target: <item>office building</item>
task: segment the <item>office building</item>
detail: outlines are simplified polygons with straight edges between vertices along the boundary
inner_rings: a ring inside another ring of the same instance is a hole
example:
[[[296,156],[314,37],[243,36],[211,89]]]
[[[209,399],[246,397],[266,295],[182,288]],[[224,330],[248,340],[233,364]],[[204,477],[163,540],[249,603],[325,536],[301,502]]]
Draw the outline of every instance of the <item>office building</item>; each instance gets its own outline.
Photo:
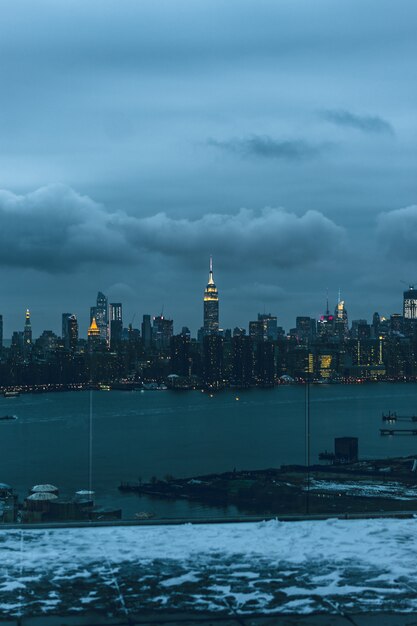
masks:
[[[232,340],[232,373],[231,380],[232,384],[238,387],[250,387],[254,382],[254,365],[253,342],[250,337],[242,335],[235,335]]]
[[[71,314],[67,320],[67,332],[65,342],[65,347],[73,353],[77,351],[78,340],[79,334],[78,322],[77,318],[75,314]]]
[[[153,318],[152,339],[156,346],[158,350],[163,350],[169,348],[171,339],[173,335],[173,320],[167,319],[162,314]]]
[[[417,290],[415,290],[414,285],[410,285],[408,290],[404,291],[403,296],[403,315],[404,319],[417,319]]]
[[[65,341],[67,337],[68,327],[68,320],[72,314],[73,313],[62,313],[62,326],[61,336],[65,345]]]
[[[95,322],[99,330],[101,340],[107,344],[109,343],[109,332],[108,299],[102,292],[98,292],[96,303],[96,306],[90,308],[90,325],[95,318]]]
[[[206,334],[203,339],[203,377],[204,385],[208,388],[215,389],[223,387],[223,339],[220,335],[214,334]]]
[[[190,358],[190,337],[184,333],[172,337],[170,342],[171,354],[171,373],[182,377],[186,377],[190,376],[190,367],[191,363]]]
[[[151,316],[148,314],[143,315],[143,320],[141,326],[141,332],[143,343],[145,350],[151,346],[152,339],[152,335]]]
[[[266,340],[276,341],[278,336],[277,321],[277,316],[272,316],[269,312],[268,314],[264,313],[262,314],[258,313],[258,321],[262,323],[263,329],[263,338],[266,342]]]
[[[116,347],[122,340],[123,330],[122,303],[110,303],[109,308],[110,340],[110,345],[112,348]]]
[[[25,319],[25,323],[23,333],[23,341],[24,351],[26,352],[31,349],[30,348],[32,345],[32,329],[31,322],[30,313],[29,309],[26,310]]]
[[[204,294],[204,304],[203,327],[204,334],[216,334],[219,330],[219,300],[217,287],[214,282],[213,271],[212,257],[210,257],[209,276],[208,282]]]
[[[93,351],[101,345],[102,341],[100,330],[94,317],[87,332],[89,351]]]

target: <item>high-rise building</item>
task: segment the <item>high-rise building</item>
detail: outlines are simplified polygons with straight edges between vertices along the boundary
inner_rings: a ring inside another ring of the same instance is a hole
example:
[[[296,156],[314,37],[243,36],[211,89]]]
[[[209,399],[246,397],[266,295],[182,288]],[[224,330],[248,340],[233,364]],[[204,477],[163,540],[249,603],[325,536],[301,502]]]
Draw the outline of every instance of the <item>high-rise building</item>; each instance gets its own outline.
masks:
[[[372,333],[373,337],[377,338],[379,335],[381,320],[380,316],[378,312],[373,313],[372,324]]]
[[[62,331],[61,336],[65,344],[66,338],[67,340],[68,324],[68,319],[70,318],[72,314],[67,312],[68,313],[62,313]]]
[[[3,345],[3,317],[4,316],[0,315],[0,352],[2,351]]]
[[[261,320],[249,321],[249,338],[256,343],[264,341],[264,324]]]
[[[391,333],[402,333],[404,329],[404,318],[401,314],[397,313],[393,313],[390,317],[390,329]]]
[[[143,343],[145,349],[150,347],[152,340],[152,335],[151,316],[148,314],[143,315],[143,320],[141,326],[141,331]]]
[[[103,342],[109,343],[109,332],[108,299],[102,292],[98,292],[96,306],[90,308],[90,324],[94,318],[100,333],[100,337]]]
[[[265,341],[257,343],[255,354],[255,377],[256,381],[259,386],[269,387],[274,385],[275,377],[274,345],[271,341],[270,341]]]
[[[20,354],[23,352],[24,348],[24,335],[23,331],[15,331],[12,333],[11,344],[11,350],[14,355]]]
[[[239,387],[250,387],[254,381],[254,365],[253,342],[250,337],[242,335],[235,335],[232,340],[232,383]]]
[[[188,377],[190,374],[190,337],[184,333],[173,336],[170,343],[171,351],[171,373],[183,377]]]
[[[23,333],[23,339],[24,351],[29,350],[32,344],[32,329],[29,309],[26,310],[25,319],[25,323]]]
[[[95,318],[93,317],[92,321],[89,328],[87,332],[89,349],[92,351],[96,349],[100,345],[102,341],[100,333],[100,329],[99,329]]]
[[[417,291],[414,287],[414,285],[410,285],[408,290],[404,291],[403,296],[403,315],[404,319],[417,319]]]
[[[167,319],[162,314],[153,318],[152,338],[155,344],[158,349],[164,349],[169,348],[171,339],[173,335],[173,320]]]
[[[205,386],[214,389],[219,388],[223,386],[223,338],[217,334],[206,334],[203,339],[203,377]]]
[[[334,326],[334,316],[330,314],[329,307],[329,303],[328,294],[327,292],[326,305],[326,312],[322,315],[320,317],[317,321],[316,329],[318,337],[322,339],[328,339],[333,334]]]
[[[299,341],[304,342],[310,341],[315,337],[316,333],[316,320],[307,316],[298,316],[296,319],[296,335]]]
[[[345,301],[341,300],[340,291],[338,301],[335,309],[334,328],[335,334],[341,338],[348,336],[348,318],[347,311],[345,307]]]
[[[65,347],[73,353],[77,352],[78,338],[79,334],[78,323],[77,318],[75,314],[71,314],[67,320],[67,327],[65,343]]]
[[[113,347],[122,341],[123,328],[122,307],[122,303],[110,303],[109,308],[110,332],[110,345]]]
[[[258,313],[258,321],[262,323],[263,329],[263,338],[265,341],[268,340],[276,341],[278,336],[277,325],[277,316],[272,316],[269,312],[268,314],[264,313]]]
[[[219,330],[219,300],[217,287],[214,282],[213,273],[212,257],[210,257],[209,276],[208,282],[204,292],[204,306],[203,325],[204,335],[217,334]]]

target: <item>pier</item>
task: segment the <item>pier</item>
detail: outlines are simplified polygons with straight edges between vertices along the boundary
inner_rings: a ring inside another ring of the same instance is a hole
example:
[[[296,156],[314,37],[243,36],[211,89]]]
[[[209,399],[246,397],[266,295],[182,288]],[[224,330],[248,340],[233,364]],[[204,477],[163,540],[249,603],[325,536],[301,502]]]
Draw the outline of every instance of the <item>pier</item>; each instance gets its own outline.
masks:
[[[395,435],[417,435],[417,429],[380,429],[380,433],[382,436]]]

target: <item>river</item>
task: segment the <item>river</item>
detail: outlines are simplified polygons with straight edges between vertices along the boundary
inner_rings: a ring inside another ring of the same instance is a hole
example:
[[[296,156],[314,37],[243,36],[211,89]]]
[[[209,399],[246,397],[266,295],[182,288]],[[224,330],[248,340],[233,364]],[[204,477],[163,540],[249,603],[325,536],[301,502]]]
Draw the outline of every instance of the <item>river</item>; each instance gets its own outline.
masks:
[[[121,494],[117,489],[121,481],[149,480],[153,476],[162,478],[169,474],[178,477],[242,469],[258,469],[305,462],[306,434],[305,387],[295,385],[263,390],[225,391],[212,395],[196,391],[179,392],[171,391],[92,391],[92,481],[98,503],[104,506],[121,507],[125,518],[131,518],[139,511],[150,511],[160,518],[223,516],[238,514],[234,507],[211,507],[185,501],[157,500],[131,494]],[[0,415],[16,414],[17,421],[0,423],[0,482],[10,483],[22,499],[33,484],[52,483],[58,486],[61,494],[72,495],[76,490],[88,488],[89,468],[90,391],[61,393],[27,394],[14,398],[0,398]],[[317,462],[319,452],[333,449],[335,436],[354,436],[359,438],[359,456],[365,459],[416,454],[417,438],[412,436],[380,437],[381,413],[389,410],[404,414],[416,413],[417,384],[378,383],[358,385],[312,385],[310,391],[311,462]],[[408,427],[404,422],[396,427]]]

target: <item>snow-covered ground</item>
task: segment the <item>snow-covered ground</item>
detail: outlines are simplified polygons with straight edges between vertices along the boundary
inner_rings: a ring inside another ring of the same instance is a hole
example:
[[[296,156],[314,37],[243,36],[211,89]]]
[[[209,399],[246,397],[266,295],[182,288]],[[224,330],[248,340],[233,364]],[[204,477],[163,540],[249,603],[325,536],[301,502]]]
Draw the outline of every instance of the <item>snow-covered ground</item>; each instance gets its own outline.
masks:
[[[401,483],[394,481],[374,482],[357,481],[347,482],[349,481],[340,482],[325,480],[310,479],[310,489],[313,492],[319,492],[340,493],[346,496],[357,496],[383,498],[384,497],[397,500],[417,500],[417,486],[407,486]],[[307,486],[303,487],[306,491]]]
[[[259,523],[66,529],[0,531],[0,617],[46,613],[64,614],[95,610],[116,614],[163,610],[200,611],[276,612],[301,613],[333,611],[339,608],[348,612],[373,611],[417,611],[417,520],[376,519],[371,520],[284,522],[274,521]]]

